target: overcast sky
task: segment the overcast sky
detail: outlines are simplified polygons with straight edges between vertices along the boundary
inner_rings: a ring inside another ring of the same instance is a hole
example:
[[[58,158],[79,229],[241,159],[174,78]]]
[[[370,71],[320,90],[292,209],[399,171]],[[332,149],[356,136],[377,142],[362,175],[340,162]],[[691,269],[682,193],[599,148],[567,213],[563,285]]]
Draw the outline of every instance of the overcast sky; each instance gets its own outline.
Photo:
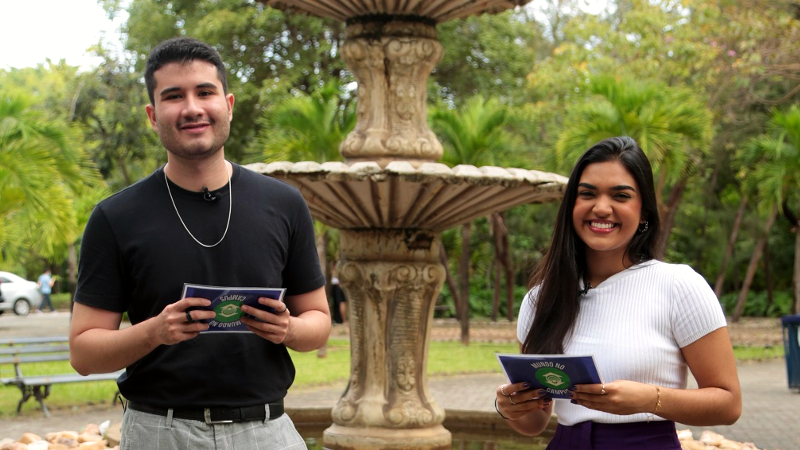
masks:
[[[5,69],[12,67],[33,67],[49,58],[54,62],[64,59],[71,65],[87,68],[97,65],[98,59],[90,56],[86,49],[104,39],[118,45],[117,24],[111,22],[96,0],[0,0],[0,68]]]

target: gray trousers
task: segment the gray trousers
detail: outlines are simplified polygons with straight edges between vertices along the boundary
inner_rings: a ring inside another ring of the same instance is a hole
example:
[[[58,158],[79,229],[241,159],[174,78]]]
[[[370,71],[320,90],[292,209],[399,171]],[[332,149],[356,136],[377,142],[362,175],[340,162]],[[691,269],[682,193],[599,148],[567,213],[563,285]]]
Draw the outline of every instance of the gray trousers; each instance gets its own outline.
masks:
[[[120,450],[286,450],[307,450],[303,439],[299,434],[289,416],[285,414],[274,420],[261,420],[222,424],[207,425],[205,422],[172,418],[170,409],[168,417],[141,412],[127,408],[123,415]]]

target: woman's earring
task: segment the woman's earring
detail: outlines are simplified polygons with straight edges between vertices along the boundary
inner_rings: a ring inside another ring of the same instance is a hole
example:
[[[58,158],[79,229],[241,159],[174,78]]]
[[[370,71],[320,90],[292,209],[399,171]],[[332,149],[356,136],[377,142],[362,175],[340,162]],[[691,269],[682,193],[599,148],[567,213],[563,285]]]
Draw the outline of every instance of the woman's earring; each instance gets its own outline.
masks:
[[[649,228],[649,223],[650,222],[646,221],[642,223],[641,223],[638,229],[639,232],[642,233],[646,233]]]

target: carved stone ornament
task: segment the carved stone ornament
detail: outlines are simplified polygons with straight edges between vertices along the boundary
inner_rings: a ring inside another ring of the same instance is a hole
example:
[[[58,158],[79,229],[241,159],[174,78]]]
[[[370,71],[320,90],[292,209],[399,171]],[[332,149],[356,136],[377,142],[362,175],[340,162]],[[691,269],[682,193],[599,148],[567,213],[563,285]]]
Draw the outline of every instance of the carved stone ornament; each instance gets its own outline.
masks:
[[[442,155],[442,146],[427,124],[426,89],[428,76],[443,55],[443,48],[436,38],[436,32],[434,26],[421,22],[391,20],[387,22],[372,22],[348,24],[346,41],[342,49],[342,57],[354,74],[358,82],[357,107],[358,120],[355,128],[340,145],[340,151],[349,163],[360,161],[375,161],[384,166],[392,160],[406,160],[414,164],[438,160]]]
[[[348,435],[355,429],[360,429],[359,448],[363,448],[364,434],[373,434],[384,441],[381,448],[405,448],[407,435],[400,435],[394,447],[391,430],[404,430],[427,436],[440,436],[431,442],[449,442],[449,434],[441,425],[444,420],[444,410],[428,393],[426,377],[426,355],[433,307],[444,280],[444,271],[438,260],[438,236],[427,232],[397,230],[347,231],[341,230],[342,259],[339,264],[338,277],[348,297],[351,350],[351,373],[348,387],[332,412],[334,426],[324,432],[326,448],[348,448]],[[436,448],[418,443],[419,448]]]

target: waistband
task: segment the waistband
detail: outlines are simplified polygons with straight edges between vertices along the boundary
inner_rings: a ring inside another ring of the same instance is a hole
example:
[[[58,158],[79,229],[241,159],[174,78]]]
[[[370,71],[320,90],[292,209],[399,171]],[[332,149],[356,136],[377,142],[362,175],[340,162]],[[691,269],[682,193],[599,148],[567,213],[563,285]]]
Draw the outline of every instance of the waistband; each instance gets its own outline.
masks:
[[[546,450],[640,450],[644,449],[673,450],[680,450],[681,448],[677,435],[675,423],[671,421],[657,420],[649,422],[618,423],[614,424],[598,423],[588,421],[569,426],[558,424],[555,433]]]
[[[269,420],[273,420],[284,414],[284,404],[283,399],[275,402],[244,407],[235,407],[231,408],[223,407],[201,408],[172,408],[172,417],[179,419],[200,421],[209,424],[218,424],[260,420],[266,420],[267,408],[269,412]],[[131,409],[146,413],[159,415],[164,417],[168,416],[169,408],[157,407],[137,402],[129,401],[128,405]]]

